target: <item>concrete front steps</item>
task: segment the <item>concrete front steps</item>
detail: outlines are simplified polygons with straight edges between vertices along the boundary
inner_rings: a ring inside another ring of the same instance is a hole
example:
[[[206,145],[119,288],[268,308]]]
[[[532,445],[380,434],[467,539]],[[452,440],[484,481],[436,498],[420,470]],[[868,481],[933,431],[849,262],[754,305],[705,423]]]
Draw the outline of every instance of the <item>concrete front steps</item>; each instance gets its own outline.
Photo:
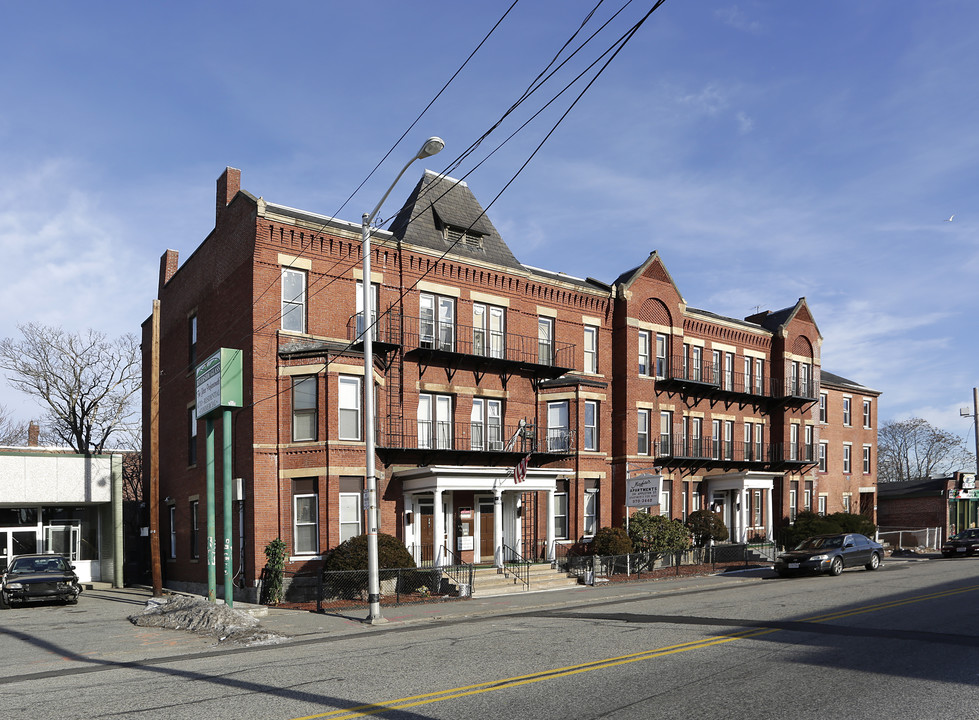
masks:
[[[482,598],[512,593],[535,592],[574,587],[579,584],[576,576],[567,574],[555,569],[548,563],[529,565],[529,585],[505,570],[501,570],[494,567],[478,567],[474,569],[472,597]]]

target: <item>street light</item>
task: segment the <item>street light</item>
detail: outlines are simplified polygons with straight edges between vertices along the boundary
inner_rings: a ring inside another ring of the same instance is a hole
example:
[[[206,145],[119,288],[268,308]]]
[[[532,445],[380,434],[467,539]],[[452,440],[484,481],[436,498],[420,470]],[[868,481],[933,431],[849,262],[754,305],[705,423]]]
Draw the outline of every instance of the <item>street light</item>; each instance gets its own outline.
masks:
[[[363,307],[364,317],[363,326],[365,441],[366,461],[365,465],[368,512],[368,588],[369,614],[365,622],[375,624],[386,622],[380,613],[380,589],[377,532],[378,528],[377,484],[375,474],[375,416],[373,382],[373,357],[372,338],[373,324],[370,320],[372,311],[370,225],[391,191],[414,161],[435,155],[444,148],[444,141],[438,137],[430,137],[413,158],[407,162],[371,213],[362,215],[363,283]]]

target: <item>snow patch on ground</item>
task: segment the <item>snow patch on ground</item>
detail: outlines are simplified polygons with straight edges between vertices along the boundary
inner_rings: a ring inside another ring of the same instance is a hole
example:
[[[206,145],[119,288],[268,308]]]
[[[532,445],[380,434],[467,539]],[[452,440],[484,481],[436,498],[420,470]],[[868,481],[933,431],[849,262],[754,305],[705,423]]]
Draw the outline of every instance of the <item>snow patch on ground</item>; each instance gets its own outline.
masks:
[[[215,638],[220,642],[232,642],[248,646],[274,644],[284,641],[285,637],[261,629],[259,621],[246,612],[229,607],[223,603],[212,603],[203,598],[194,596],[171,595],[160,598],[151,598],[142,612],[130,615],[128,619],[135,625],[143,627],[155,627],[188,631]]]

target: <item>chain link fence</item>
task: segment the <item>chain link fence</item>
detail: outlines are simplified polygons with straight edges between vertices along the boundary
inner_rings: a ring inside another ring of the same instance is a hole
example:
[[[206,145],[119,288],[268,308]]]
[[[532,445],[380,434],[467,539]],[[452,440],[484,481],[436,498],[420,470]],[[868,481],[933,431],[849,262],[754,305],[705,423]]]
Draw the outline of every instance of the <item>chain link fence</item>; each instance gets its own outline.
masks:
[[[898,528],[887,528],[881,527],[878,531],[878,542],[895,550],[906,549],[923,549],[934,550],[941,547],[943,540],[941,527],[904,529]]]
[[[471,596],[473,580],[473,566],[459,566],[383,569],[379,571],[380,605],[387,606],[466,599]],[[285,605],[332,613],[369,607],[368,592],[369,578],[367,570],[331,571],[317,574],[287,573],[283,601]]]

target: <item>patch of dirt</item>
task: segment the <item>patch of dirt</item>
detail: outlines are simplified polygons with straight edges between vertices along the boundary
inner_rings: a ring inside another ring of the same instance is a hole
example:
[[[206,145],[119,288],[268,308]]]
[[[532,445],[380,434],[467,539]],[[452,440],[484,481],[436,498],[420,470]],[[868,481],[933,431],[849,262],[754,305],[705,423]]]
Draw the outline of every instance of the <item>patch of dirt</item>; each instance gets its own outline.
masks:
[[[170,595],[162,598],[151,598],[142,612],[131,615],[127,618],[135,625],[143,627],[155,627],[187,631],[214,638],[219,642],[231,642],[248,646],[279,643],[287,638],[261,629],[259,620],[243,611],[231,608],[222,603],[212,603],[203,598],[192,596]]]

